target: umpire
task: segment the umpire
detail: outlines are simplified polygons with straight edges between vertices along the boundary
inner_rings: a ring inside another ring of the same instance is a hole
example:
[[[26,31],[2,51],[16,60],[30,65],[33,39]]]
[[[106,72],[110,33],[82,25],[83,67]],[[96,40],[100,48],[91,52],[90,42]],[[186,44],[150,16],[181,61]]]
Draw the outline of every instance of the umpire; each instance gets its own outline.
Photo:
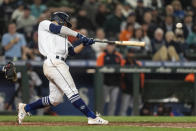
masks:
[[[106,104],[108,101],[107,115],[114,115],[115,113],[116,106],[116,102],[118,97],[119,91],[120,81],[120,77],[121,77],[119,73],[111,74],[113,73],[105,73],[104,76],[104,88],[103,86],[104,94],[104,99]],[[116,51],[115,46],[114,44],[109,44],[106,46],[106,50],[99,55],[97,61],[97,66],[106,66],[104,65],[110,66],[119,65],[119,66],[123,64],[123,59],[120,53]]]

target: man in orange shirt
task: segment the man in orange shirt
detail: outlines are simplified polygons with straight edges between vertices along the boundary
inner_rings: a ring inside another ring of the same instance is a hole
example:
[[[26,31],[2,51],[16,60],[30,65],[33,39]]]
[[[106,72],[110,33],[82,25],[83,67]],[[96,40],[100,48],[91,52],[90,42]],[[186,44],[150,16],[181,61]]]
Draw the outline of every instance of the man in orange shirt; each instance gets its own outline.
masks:
[[[116,106],[116,102],[118,97],[119,91],[120,81],[121,75],[118,73],[105,73],[104,76],[104,84],[103,88],[104,92],[104,99],[106,104],[108,101],[107,115],[113,115],[115,114]],[[107,65],[108,66],[119,65],[119,66],[123,64],[123,59],[120,53],[115,50],[115,45],[113,44],[108,44],[105,51],[100,54],[97,60],[97,66],[103,66]]]

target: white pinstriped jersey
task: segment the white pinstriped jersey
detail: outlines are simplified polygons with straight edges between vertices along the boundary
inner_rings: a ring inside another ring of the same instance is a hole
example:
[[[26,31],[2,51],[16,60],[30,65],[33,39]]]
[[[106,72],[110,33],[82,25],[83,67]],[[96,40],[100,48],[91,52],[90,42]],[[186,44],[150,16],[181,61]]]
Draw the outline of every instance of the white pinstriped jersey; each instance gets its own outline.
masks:
[[[48,20],[43,20],[45,21],[40,22],[38,30],[38,45],[40,53],[44,56],[50,57],[51,56],[55,56],[57,55],[66,58],[68,54],[68,50],[69,42],[67,38],[67,36],[60,36],[59,34],[55,34],[51,32],[50,33],[49,27],[52,22]]]

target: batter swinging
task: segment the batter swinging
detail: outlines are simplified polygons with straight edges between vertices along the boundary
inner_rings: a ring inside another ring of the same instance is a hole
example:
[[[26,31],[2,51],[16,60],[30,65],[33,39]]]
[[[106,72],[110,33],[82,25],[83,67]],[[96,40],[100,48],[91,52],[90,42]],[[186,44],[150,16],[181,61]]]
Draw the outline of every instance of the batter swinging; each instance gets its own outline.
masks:
[[[51,15],[51,21],[47,20],[40,22],[38,30],[38,40],[39,50],[42,55],[46,58],[43,65],[44,74],[48,78],[49,82],[49,86],[50,92],[49,96],[44,97],[30,104],[19,103],[18,108],[18,123],[21,124],[26,115],[27,116],[30,111],[48,106],[55,106],[62,102],[64,93],[72,104],[86,116],[88,117],[88,124],[108,124],[108,121],[103,119],[100,117],[95,115],[87,106],[80,97],[77,89],[71,75],[69,71],[69,66],[65,62],[68,55],[74,55],[80,52],[85,46],[89,46],[93,44],[94,40],[86,37],[77,32],[70,29],[71,25],[69,21],[69,17],[66,13],[62,12],[56,12]],[[78,38],[78,43],[76,47],[70,46],[68,41],[67,36],[73,36]]]

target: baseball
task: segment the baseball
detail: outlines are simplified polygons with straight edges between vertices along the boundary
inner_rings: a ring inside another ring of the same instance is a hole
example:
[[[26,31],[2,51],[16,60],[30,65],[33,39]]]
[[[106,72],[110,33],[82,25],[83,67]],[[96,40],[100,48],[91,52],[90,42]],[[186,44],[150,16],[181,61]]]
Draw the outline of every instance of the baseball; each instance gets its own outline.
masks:
[[[176,26],[176,28],[182,28],[182,23],[177,23]]]

